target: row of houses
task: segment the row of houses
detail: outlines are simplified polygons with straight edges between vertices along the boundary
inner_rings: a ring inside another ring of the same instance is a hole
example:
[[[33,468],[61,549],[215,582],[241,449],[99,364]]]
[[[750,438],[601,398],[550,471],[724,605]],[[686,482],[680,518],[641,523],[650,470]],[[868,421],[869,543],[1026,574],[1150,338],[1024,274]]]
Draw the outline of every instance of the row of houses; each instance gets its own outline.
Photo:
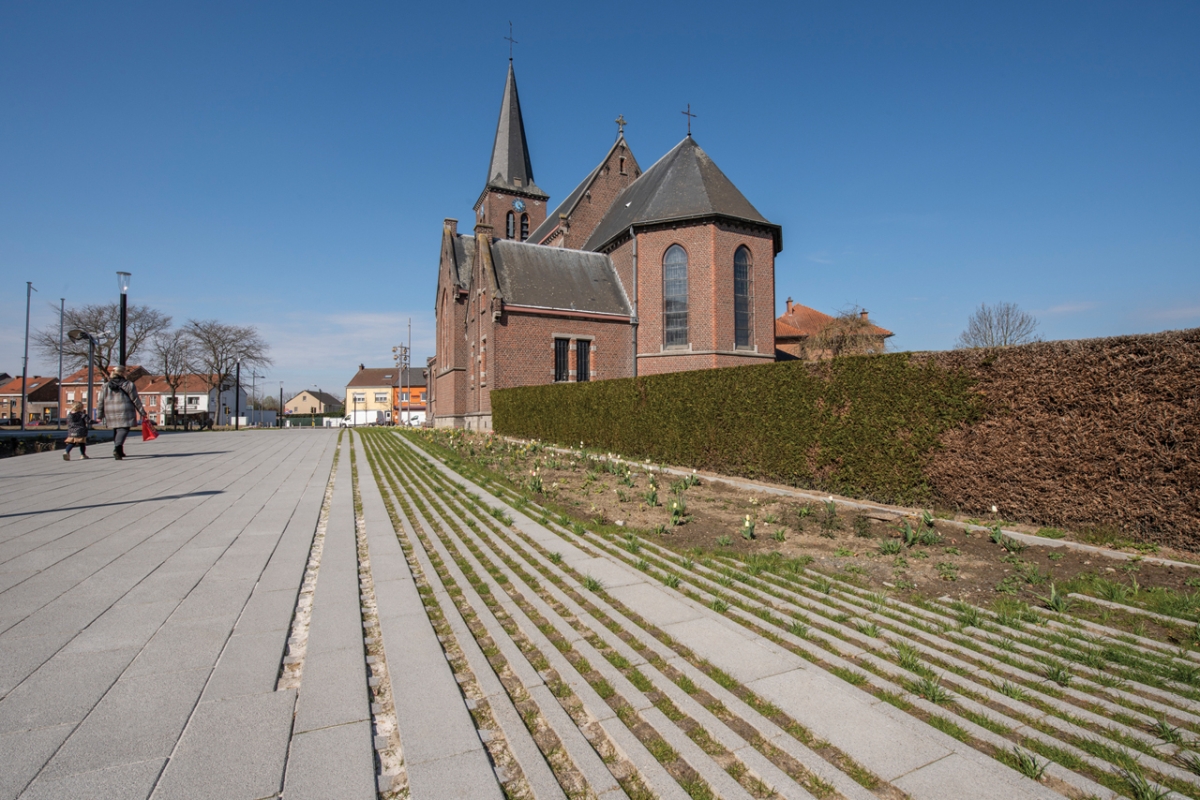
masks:
[[[217,425],[231,424],[235,411],[249,409],[249,397],[244,388],[227,387],[214,388],[211,380],[202,375],[184,375],[174,388],[163,376],[151,374],[141,366],[128,366],[127,375],[134,383],[148,415],[155,423],[198,427],[210,423]],[[26,379],[25,406],[27,423],[47,422],[57,417],[60,407],[64,417],[73,403],[82,401],[86,406],[91,393],[93,407],[101,396],[108,373],[103,369],[95,369],[94,384],[89,390],[88,371],[85,367],[64,378],[60,385],[58,378],[38,376]],[[0,386],[0,419],[10,424],[20,424],[22,402],[22,378],[15,378]]]
[[[357,372],[346,386],[345,414],[355,420],[376,419],[381,413],[385,424],[423,425],[427,415],[427,371],[418,369],[368,368],[361,363]]]

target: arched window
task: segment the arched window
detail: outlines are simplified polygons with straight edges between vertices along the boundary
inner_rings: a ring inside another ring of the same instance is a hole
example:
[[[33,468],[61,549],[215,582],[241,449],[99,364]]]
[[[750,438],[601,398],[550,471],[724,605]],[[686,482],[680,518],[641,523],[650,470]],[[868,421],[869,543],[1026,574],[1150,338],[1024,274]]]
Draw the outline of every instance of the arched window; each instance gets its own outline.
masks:
[[[507,212],[506,225],[506,239],[513,239],[515,235],[515,220],[513,211]]]
[[[663,265],[664,331],[664,343],[666,347],[685,346],[689,343],[688,326],[688,278],[687,274],[688,260],[686,251],[677,244],[671,246],[665,253]]]
[[[741,245],[734,254],[734,290],[735,346],[739,348],[748,348],[752,346],[752,296],[751,257],[749,249]]]
[[[521,229],[521,241],[527,240],[529,236],[529,219],[528,214],[522,212],[520,225]]]

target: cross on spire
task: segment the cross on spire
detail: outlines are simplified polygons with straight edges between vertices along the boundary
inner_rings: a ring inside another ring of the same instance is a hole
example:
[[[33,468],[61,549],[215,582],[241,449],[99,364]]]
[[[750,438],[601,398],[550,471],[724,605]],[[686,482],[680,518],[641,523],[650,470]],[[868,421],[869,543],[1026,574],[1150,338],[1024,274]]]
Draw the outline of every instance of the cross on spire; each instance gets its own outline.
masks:
[[[687,110],[681,113],[687,117],[687,134],[690,139],[691,136],[691,122],[692,118],[698,116],[690,112],[690,102],[687,106]]]
[[[513,22],[509,21],[509,25],[510,29],[508,37],[504,37],[510,44],[510,62],[513,58],[512,46],[518,42],[512,36],[512,23]]]
[[[623,135],[623,131],[624,127],[627,123],[622,114],[621,113],[615,121],[618,126],[619,130],[619,136]]]

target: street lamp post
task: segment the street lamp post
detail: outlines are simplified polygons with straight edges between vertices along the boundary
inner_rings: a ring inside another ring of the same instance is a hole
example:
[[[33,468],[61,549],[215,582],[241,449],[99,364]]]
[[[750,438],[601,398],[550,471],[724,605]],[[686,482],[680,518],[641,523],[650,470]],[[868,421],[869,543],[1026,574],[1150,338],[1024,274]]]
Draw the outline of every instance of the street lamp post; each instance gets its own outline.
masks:
[[[239,357],[236,361],[235,406],[235,431],[240,429],[240,364],[241,358]]]
[[[32,282],[27,282],[27,302],[24,351],[22,375],[21,408],[21,430],[25,432],[26,428],[27,380],[28,347],[30,316],[30,305],[31,293],[37,290],[32,287]]]
[[[73,329],[68,333],[68,337],[74,342],[87,337],[89,345],[88,366],[87,401],[87,415],[89,422],[93,419],[93,400],[94,378],[94,354],[96,343],[95,338],[89,333],[81,329]]]
[[[284,382],[280,380],[280,387],[278,411],[277,426],[281,428],[283,427],[283,390]]]
[[[120,313],[119,366],[126,367],[127,353],[126,343],[127,339],[127,296],[130,284],[131,272],[117,271],[120,294]]]
[[[63,375],[63,344],[64,330],[65,298],[60,298],[60,335],[58,353],[59,353],[58,374],[58,391],[57,418],[56,429],[61,429],[63,405],[62,401],[64,391],[62,387]]]

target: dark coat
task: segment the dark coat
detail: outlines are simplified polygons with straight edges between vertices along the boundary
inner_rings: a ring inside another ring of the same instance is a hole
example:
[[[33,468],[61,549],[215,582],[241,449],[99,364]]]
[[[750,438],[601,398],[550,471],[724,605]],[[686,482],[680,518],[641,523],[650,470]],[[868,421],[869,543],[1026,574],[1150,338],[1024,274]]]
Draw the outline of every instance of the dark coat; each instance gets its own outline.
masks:
[[[89,420],[85,411],[70,412],[67,419],[67,436],[68,440],[77,441],[86,441],[89,429]]]
[[[139,414],[144,415],[145,411],[133,382],[126,379],[113,378],[105,384],[99,403],[99,416],[110,429],[137,427],[140,423]]]

